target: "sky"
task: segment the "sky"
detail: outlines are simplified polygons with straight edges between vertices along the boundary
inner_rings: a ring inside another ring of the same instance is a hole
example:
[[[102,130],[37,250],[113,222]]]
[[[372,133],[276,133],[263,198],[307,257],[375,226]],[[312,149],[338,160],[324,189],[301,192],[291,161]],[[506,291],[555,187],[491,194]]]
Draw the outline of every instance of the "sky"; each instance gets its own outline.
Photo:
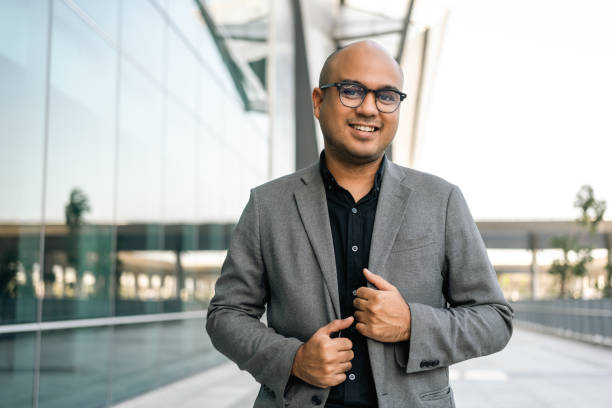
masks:
[[[475,220],[570,220],[577,217],[579,211],[573,207],[575,195],[582,185],[589,184],[594,188],[596,198],[607,200],[609,209],[604,219],[612,221],[612,35],[612,0],[585,0],[580,2],[561,0],[516,0],[511,2],[494,0],[463,0],[450,2],[450,13],[425,126],[415,168],[436,174],[459,186],[464,194]]]

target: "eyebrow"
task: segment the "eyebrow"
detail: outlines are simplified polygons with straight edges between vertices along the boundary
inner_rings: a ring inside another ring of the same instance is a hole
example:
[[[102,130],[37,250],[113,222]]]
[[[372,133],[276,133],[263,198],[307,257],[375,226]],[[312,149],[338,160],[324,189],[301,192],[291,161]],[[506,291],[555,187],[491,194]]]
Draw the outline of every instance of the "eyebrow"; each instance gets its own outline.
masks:
[[[361,82],[360,81],[346,78],[338,82],[345,83],[353,83],[358,84],[364,87],[369,89],[366,85]],[[401,92],[401,90],[396,87],[397,86],[386,84],[388,85],[383,85],[383,86],[376,89],[377,90],[381,90],[386,89],[395,90],[399,92]]]

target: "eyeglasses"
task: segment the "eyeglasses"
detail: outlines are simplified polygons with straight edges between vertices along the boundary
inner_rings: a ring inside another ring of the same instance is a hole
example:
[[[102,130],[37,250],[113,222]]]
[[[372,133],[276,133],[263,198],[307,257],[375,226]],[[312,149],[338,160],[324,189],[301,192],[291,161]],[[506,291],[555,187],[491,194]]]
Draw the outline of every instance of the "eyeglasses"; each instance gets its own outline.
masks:
[[[367,93],[374,92],[375,96],[375,103],[378,110],[383,113],[393,113],[399,106],[401,101],[406,98],[406,94],[394,89],[384,88],[376,90],[369,89],[358,83],[346,82],[337,82],[320,86],[320,89],[326,89],[332,87],[337,87],[340,100],[343,105],[347,107],[354,108],[359,107],[365,99]]]

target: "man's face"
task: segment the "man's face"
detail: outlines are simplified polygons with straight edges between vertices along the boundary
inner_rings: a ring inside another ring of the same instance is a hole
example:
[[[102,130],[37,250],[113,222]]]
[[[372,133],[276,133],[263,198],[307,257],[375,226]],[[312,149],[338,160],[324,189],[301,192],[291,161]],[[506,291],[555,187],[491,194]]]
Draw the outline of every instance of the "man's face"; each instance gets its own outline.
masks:
[[[382,113],[376,108],[374,92],[369,92],[360,106],[355,108],[346,107],[340,101],[338,88],[333,87],[322,90],[316,87],[313,92],[314,113],[319,121],[325,141],[326,151],[338,159],[353,164],[363,164],[377,160],[391,142],[396,132],[399,119],[399,107],[394,113]],[[341,51],[332,62],[329,79],[330,83],[346,81],[357,82],[370,89],[377,89],[391,87],[401,90],[402,78],[398,67],[389,55],[380,49],[367,44],[358,44]],[[356,129],[359,125],[369,127],[374,127],[374,131]]]

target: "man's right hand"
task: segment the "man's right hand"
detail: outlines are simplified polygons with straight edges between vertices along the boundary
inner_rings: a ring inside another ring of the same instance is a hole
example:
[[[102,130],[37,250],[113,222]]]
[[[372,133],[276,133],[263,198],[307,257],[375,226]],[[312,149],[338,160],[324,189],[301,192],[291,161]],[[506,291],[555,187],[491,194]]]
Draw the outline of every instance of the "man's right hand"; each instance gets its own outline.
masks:
[[[350,370],[352,366],[351,361],[354,356],[352,349],[352,342],[346,338],[331,338],[331,334],[350,327],[354,320],[352,316],[345,319],[333,321],[317,330],[307,342],[298,349],[293,363],[292,374],[306,382],[317,387],[325,388],[337,385],[346,380],[346,371]]]

